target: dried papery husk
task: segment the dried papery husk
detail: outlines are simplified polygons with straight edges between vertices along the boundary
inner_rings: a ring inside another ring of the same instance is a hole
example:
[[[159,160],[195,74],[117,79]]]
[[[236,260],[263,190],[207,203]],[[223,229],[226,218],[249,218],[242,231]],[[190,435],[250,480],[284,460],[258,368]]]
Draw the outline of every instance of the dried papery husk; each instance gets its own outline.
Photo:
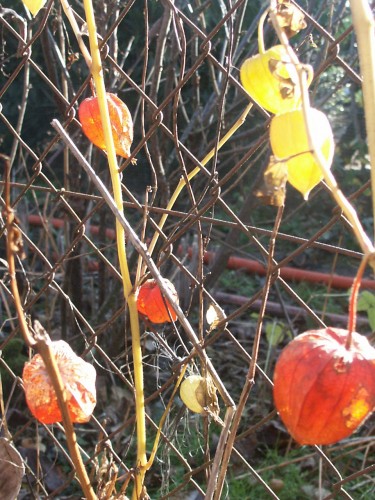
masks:
[[[240,69],[240,78],[243,86],[252,98],[256,102],[265,109],[275,114],[282,113],[296,109],[301,106],[301,94],[299,84],[297,71],[289,56],[287,51],[283,45],[277,45],[265,51],[245,60]],[[312,69],[309,65],[305,67],[309,69],[309,84],[312,79]]]
[[[297,34],[300,30],[305,29],[307,25],[304,15],[298,7],[289,0],[278,0],[276,8],[276,18],[279,25],[285,32],[289,39],[290,38]]]
[[[113,138],[116,154],[127,159],[130,155],[130,149],[133,139],[133,124],[130,112],[126,104],[117,96],[111,93],[106,93],[109,114]],[[91,142],[101,149],[106,150],[104,135],[101,119],[98,98],[96,96],[84,99],[81,103],[78,110],[79,119],[81,123],[83,132]]]
[[[261,200],[262,204],[280,207],[284,205],[286,193],[286,185],[288,174],[287,165],[283,162],[277,162],[273,156],[271,156],[269,163],[264,173],[263,182],[253,194]]]
[[[199,375],[190,375],[181,383],[180,390],[180,395],[181,399],[184,403],[192,412],[200,414],[207,414],[218,415],[219,411],[219,408],[215,385],[209,377],[205,378]]]
[[[305,124],[304,113],[302,109],[298,109],[274,116],[271,121],[270,128],[270,141],[272,150],[276,160],[281,161],[286,163],[288,172],[288,182],[299,191],[303,195],[305,200],[307,200],[310,192],[323,178],[323,173],[319,165],[310,151],[309,142]],[[325,159],[328,167],[331,167],[334,154],[334,140],[332,130],[327,117],[324,113],[314,108],[309,108],[307,112],[311,134],[317,147]]]
[[[210,333],[217,328],[221,322],[225,328],[226,324],[227,323],[223,323],[226,319],[226,315],[224,311],[219,305],[215,303],[211,303],[208,308],[206,312],[206,320],[209,326],[209,333]]]
[[[1,500],[13,500],[17,499],[22,485],[22,482],[25,471],[24,459],[19,452],[9,440],[3,437],[0,437],[0,468],[1,472],[0,485],[0,496]]]
[[[300,444],[321,445],[331,444],[350,436],[374,410],[375,404],[375,350],[364,336],[353,331],[351,346],[346,348],[348,330],[334,328],[326,328],[318,330],[310,330],[298,336],[285,347],[276,363],[274,375],[274,402],[281,418],[292,437]]]
[[[177,315],[173,307],[167,298],[163,296],[162,292],[157,282],[153,279],[149,279],[142,284],[138,289],[136,293],[138,311],[145,316],[147,316],[150,321],[156,324],[168,322],[176,321]],[[164,278],[163,281],[164,285],[172,295],[174,299],[174,303],[178,305],[179,301],[177,292],[173,284],[169,280]]]
[[[67,405],[72,422],[83,423],[89,420],[94,410],[96,403],[96,372],[93,366],[75,354],[69,345],[63,340],[52,342],[51,346],[64,384],[67,397]],[[63,421],[54,388],[41,356],[37,353],[31,360],[25,364],[22,376],[27,404],[32,414],[42,423],[51,424]]]

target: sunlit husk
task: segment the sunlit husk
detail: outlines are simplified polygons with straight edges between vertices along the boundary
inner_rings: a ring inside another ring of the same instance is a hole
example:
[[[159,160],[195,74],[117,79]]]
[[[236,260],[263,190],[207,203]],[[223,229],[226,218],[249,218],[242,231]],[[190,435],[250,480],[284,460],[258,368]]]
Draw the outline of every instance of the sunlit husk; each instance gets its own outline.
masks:
[[[131,115],[129,110],[125,103],[117,96],[111,93],[107,93],[106,96],[111,126],[114,144],[117,155],[127,158],[130,156],[130,149],[133,138],[133,124]],[[79,107],[78,112],[83,132],[91,142],[101,149],[106,150],[104,135],[101,119],[98,99],[95,95],[82,101]]]
[[[182,381],[180,388],[180,398],[184,403],[193,413],[204,414],[219,415],[219,408],[215,385],[209,376],[205,378],[199,375],[190,375]]]
[[[320,445],[331,444],[350,436],[372,412],[375,406],[375,350],[364,336],[354,332],[351,348],[346,347],[348,331],[336,328],[327,328],[318,330],[312,330],[298,336],[285,347],[276,363],[274,375],[274,401],[280,416],[292,437],[301,444]]]
[[[323,179],[323,174],[319,165],[310,151],[308,138],[305,125],[303,110],[299,109],[277,115],[271,120],[270,131],[270,141],[272,150],[275,158],[286,162],[288,171],[288,182],[298,190],[307,200],[311,190]],[[330,168],[332,163],[334,152],[334,140],[332,130],[328,119],[324,113],[311,107],[308,111],[311,132],[315,143],[319,149],[326,161],[327,166]]]
[[[69,345],[61,340],[53,342],[51,346],[65,387],[68,409],[72,422],[84,423],[89,420],[96,404],[96,372],[93,366],[75,354]],[[25,364],[23,372],[23,382],[27,404],[32,414],[42,423],[51,424],[62,421],[62,416],[53,385],[41,356],[37,353],[30,361]]]
[[[22,0],[25,6],[27,7],[34,17],[38,14],[38,12],[42,9],[46,2],[46,0]]]
[[[147,316],[150,321],[157,324],[168,322],[176,321],[177,315],[172,305],[165,296],[164,297],[157,282],[153,279],[149,279],[142,284],[137,291],[137,307],[138,311],[145,316]],[[173,284],[167,279],[163,280],[165,286],[173,296],[175,305],[179,305],[179,301],[177,292]]]
[[[301,106],[301,94],[299,88],[297,71],[285,49],[282,45],[277,45],[260,54],[254,56],[245,60],[240,69],[240,76],[242,85],[250,95],[260,106],[274,114],[283,113],[297,108]]]

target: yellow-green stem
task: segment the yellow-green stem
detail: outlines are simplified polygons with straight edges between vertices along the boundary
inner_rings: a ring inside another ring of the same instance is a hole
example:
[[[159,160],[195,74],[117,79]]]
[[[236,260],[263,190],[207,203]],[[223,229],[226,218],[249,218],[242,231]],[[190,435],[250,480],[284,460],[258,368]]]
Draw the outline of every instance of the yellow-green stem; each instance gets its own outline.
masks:
[[[264,54],[265,50],[264,39],[264,23],[269,11],[268,7],[262,14],[259,21],[258,26],[258,48],[259,54]]]
[[[253,105],[252,103],[249,103],[241,115],[235,123],[219,142],[204,158],[201,162],[201,165],[205,166],[219,149],[229,140],[236,131],[244,122]],[[166,211],[171,211],[179,195],[186,184],[185,178],[181,178],[171,197],[166,209]],[[149,246],[149,253],[152,254],[159,237],[159,232],[155,232]],[[162,230],[168,217],[168,213],[164,213],[158,224],[158,228]],[[196,166],[187,176],[187,180],[189,181],[200,171],[200,167]]]
[[[137,437],[137,470],[133,494],[134,499],[141,498],[145,472],[145,466],[147,462],[146,451],[146,435],[143,370],[138,312],[127,261],[124,230],[120,223],[116,220],[117,249],[124,290],[124,294],[128,307],[132,338],[132,348],[134,372]],[[122,191],[109,114],[106,97],[106,93],[103,76],[103,70],[101,61],[92,0],[84,0],[84,5],[92,60],[91,71],[95,84],[104,136],[112,184],[114,201],[119,211],[123,211]]]

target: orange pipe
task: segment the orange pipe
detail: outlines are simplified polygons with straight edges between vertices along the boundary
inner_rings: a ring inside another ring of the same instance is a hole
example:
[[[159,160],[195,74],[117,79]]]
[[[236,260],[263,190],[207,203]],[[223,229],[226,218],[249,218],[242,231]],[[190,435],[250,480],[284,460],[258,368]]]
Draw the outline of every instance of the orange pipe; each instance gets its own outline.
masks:
[[[353,283],[354,277],[343,276],[335,274],[330,274],[289,267],[282,267],[280,270],[280,276],[287,281],[305,281],[313,283],[320,283],[325,284],[337,289],[350,289]],[[265,275],[267,271],[265,266],[257,261],[235,256],[230,256],[227,265],[227,269],[238,270],[243,270],[252,274]],[[56,218],[52,218],[45,222],[56,228],[63,228],[65,221],[62,219]],[[29,215],[28,220],[31,225],[39,226],[43,226],[43,219],[37,215]],[[361,288],[371,289],[375,289],[375,280],[367,279],[362,279]],[[207,251],[204,256],[204,261],[207,265],[214,260],[215,255],[213,252]],[[106,227],[105,232],[106,237],[113,240],[117,237],[114,230]],[[99,234],[100,227],[95,225],[89,225],[89,230],[91,234],[95,235]],[[94,270],[93,262],[91,263],[90,270]],[[191,254],[191,248],[187,253]]]
[[[60,218],[54,218],[44,219],[37,215],[29,215],[28,220],[29,224],[36,226],[43,226],[44,224],[48,224],[52,225],[55,229],[63,228],[66,221]],[[105,234],[108,239],[115,240],[116,236],[115,230],[110,228],[105,228]],[[100,227],[96,225],[89,225],[89,230],[91,234],[95,235],[99,234]]]
[[[320,283],[332,286],[333,288],[344,289],[350,289],[355,278],[334,274],[330,274],[319,272],[289,267],[282,267],[280,270],[280,276],[287,281],[305,281],[315,283]],[[261,275],[265,275],[267,271],[265,266],[257,261],[239,257],[233,256],[228,259],[227,268],[237,270],[241,269],[247,272]],[[361,288],[375,289],[375,280],[367,279],[363,279],[361,283]],[[206,252],[204,259],[206,264],[214,260],[214,252]]]

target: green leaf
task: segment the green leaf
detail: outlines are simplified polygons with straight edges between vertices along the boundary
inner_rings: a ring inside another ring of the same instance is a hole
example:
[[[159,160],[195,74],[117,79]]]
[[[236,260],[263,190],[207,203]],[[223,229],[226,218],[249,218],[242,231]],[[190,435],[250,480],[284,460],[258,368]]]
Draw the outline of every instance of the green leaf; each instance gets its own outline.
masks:
[[[366,311],[370,308],[375,306],[375,295],[370,292],[366,291],[363,291],[360,295],[358,299],[357,306],[357,310],[362,311]]]
[[[357,310],[366,312],[368,317],[369,323],[372,331],[375,331],[375,295],[367,291],[365,291],[360,294],[357,304]]]
[[[371,330],[374,331],[375,331],[375,308],[371,308],[368,312],[368,318]]]
[[[265,330],[266,336],[266,338],[270,346],[274,347],[278,345],[283,340],[285,336],[285,332],[283,327],[279,324],[278,324],[274,322],[272,323],[267,323]]]

